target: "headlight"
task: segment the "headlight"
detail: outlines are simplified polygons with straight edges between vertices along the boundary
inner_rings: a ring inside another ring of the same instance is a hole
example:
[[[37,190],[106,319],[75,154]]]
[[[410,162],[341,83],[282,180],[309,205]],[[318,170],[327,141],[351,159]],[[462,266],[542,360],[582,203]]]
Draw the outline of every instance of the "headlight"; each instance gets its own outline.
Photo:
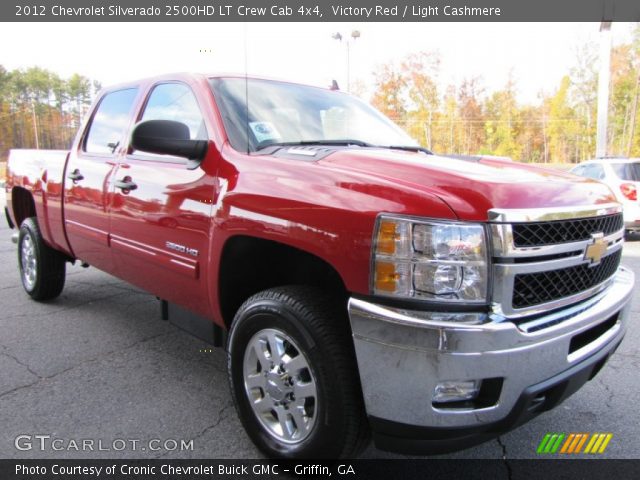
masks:
[[[373,249],[372,289],[375,294],[453,302],[486,302],[488,270],[485,231],[483,225],[471,223],[451,223],[381,215],[377,221]]]

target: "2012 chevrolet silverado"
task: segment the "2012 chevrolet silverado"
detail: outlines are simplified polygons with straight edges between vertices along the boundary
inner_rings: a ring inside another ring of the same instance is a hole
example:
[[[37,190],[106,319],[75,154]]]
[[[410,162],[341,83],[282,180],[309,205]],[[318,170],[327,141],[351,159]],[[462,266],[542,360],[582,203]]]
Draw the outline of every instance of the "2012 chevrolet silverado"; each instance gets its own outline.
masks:
[[[178,74],[137,81],[101,91],[69,151],[13,150],[9,156],[7,182],[7,222],[18,229],[18,264],[24,289],[35,300],[53,299],[64,289],[66,263],[78,261],[110,273],[159,297],[164,317],[216,345],[226,340],[230,386],[240,419],[252,441],[268,455],[292,458],[356,456],[371,437],[381,449],[425,453],[459,449],[492,438],[551,408],[593,378],[621,342],[626,328],[634,274],[620,265],[624,228],[620,205],[606,186],[590,180],[495,158],[457,158],[437,156],[419,146],[389,120],[360,100],[342,92],[258,78]]]

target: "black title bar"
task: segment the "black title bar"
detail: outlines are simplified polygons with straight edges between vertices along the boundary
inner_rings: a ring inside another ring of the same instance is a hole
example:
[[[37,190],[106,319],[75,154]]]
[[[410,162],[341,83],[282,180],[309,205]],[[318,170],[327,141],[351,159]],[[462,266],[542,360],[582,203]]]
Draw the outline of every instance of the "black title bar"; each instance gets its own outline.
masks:
[[[14,460],[0,460],[0,479],[5,480],[170,480],[253,479],[257,480],[327,478],[351,480],[401,480],[426,478],[439,479],[459,478],[467,480],[508,479],[546,480],[555,479],[578,479],[601,480],[636,478],[639,460],[431,460],[348,460],[338,461],[218,460],[121,460]]]
[[[228,21],[259,22],[273,21],[354,22],[368,21],[377,22],[433,22],[476,21],[480,22],[605,21],[640,21],[640,1],[635,0],[407,0],[234,0],[140,0],[135,2],[120,0],[3,0],[0,4],[0,22],[86,22],[133,21],[158,22],[187,21],[210,22]]]

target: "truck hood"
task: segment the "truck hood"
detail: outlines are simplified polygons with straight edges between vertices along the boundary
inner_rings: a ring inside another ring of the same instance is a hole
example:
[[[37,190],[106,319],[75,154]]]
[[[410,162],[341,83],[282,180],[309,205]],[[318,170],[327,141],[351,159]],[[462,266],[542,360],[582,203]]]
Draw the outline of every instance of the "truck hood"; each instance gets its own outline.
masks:
[[[368,187],[373,188],[377,178],[415,191],[416,189],[435,195],[448,204],[461,220],[487,221],[487,210],[494,208],[518,209],[522,208],[567,207],[583,206],[616,202],[610,188],[601,183],[558,171],[510,161],[479,157],[471,160],[463,160],[440,156],[394,150],[349,148],[337,151],[318,162],[325,167],[360,175],[369,183]],[[414,212],[423,216],[425,212]]]

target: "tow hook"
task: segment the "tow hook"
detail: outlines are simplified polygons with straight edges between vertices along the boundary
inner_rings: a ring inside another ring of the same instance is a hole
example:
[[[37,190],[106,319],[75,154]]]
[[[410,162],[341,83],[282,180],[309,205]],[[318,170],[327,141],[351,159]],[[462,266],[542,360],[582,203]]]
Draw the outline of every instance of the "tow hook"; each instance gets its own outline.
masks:
[[[18,242],[19,236],[19,232],[14,232],[11,236],[11,241],[15,244],[19,243]]]

